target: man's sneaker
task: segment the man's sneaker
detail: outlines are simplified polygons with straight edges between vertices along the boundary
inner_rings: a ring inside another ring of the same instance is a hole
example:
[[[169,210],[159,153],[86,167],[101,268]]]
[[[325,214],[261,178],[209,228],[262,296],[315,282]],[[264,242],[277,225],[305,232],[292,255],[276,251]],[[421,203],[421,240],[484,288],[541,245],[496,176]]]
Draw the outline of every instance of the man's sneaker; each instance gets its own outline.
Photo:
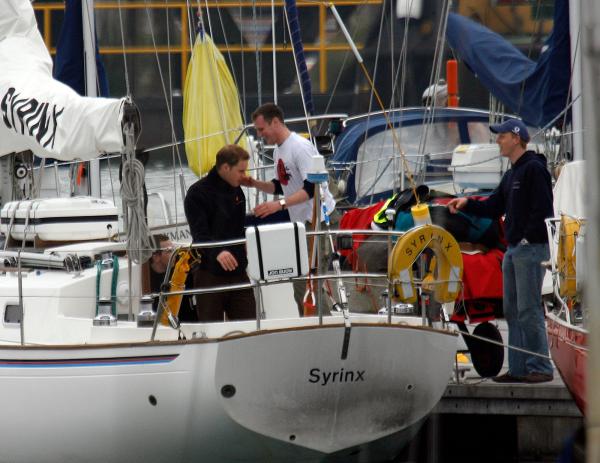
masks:
[[[527,383],[537,383],[548,382],[553,380],[553,375],[551,374],[547,374],[536,372],[532,372],[523,377],[523,381]]]
[[[520,383],[524,382],[524,377],[514,376],[509,372],[505,373],[505,374],[498,376],[492,378],[492,381],[499,383]]]

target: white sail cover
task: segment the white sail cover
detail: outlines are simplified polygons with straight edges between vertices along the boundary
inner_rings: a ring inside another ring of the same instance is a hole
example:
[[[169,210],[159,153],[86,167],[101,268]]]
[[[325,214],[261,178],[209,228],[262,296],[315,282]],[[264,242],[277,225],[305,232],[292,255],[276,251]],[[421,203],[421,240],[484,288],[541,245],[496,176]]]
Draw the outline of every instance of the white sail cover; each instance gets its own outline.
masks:
[[[28,150],[40,157],[50,157],[62,160],[80,159],[89,160],[105,152],[117,152],[122,150],[123,144],[121,125],[121,111],[123,99],[94,98],[82,97],[70,88],[52,78],[52,61],[37,28],[33,9],[29,0],[3,0],[0,18],[0,155]]]

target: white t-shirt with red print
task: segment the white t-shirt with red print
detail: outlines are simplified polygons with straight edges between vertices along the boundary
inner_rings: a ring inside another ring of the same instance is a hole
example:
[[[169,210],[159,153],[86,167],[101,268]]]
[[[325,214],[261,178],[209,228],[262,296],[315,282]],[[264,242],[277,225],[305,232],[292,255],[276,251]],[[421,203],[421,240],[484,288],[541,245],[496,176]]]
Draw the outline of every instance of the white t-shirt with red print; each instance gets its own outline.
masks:
[[[289,196],[302,188],[312,167],[312,156],[319,154],[313,144],[308,140],[302,137],[295,132],[291,132],[290,136],[280,145],[275,148],[274,153],[274,160],[276,171],[276,177],[281,184],[285,197]],[[293,221],[299,221],[301,222],[312,221],[312,215],[313,201],[310,199],[302,203],[288,207],[290,218]],[[335,206],[335,201],[326,184],[322,185],[322,197],[328,214],[334,210]]]

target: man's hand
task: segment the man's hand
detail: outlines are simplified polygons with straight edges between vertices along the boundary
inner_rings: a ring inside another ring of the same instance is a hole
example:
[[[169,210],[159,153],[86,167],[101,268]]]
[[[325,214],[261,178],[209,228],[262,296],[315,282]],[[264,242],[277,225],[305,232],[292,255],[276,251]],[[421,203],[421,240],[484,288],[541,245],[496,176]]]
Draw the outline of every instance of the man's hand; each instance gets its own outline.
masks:
[[[251,187],[255,187],[255,180],[253,177],[249,176],[245,176],[240,182],[240,183],[242,186]]]
[[[238,263],[234,256],[228,251],[223,251],[219,253],[216,259],[224,270],[229,271],[233,271],[238,267]]]
[[[255,207],[254,212],[255,216],[262,218],[266,217],[278,211],[282,210],[282,207],[278,201],[269,201],[258,205]]]
[[[461,198],[455,198],[451,200],[451,201],[447,203],[447,206],[451,213],[456,214],[457,212],[465,207],[468,201],[468,199],[463,197]]]

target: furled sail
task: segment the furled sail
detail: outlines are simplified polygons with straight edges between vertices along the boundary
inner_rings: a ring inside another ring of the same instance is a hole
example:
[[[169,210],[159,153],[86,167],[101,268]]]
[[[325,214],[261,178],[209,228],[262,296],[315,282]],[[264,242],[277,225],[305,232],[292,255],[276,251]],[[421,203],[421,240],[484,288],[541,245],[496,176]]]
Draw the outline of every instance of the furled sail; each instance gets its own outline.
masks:
[[[492,94],[514,112],[522,117],[526,123],[538,127],[544,127],[560,114],[567,105],[570,77],[569,13],[568,0],[557,0],[555,3],[553,31],[544,44],[541,55],[537,61],[532,61],[502,37],[479,24],[459,15],[451,13],[448,19],[447,34],[448,42],[455,52]]]
[[[70,88],[52,78],[52,61],[37,28],[34,12],[29,0],[5,0],[0,21],[0,109],[0,155],[28,150],[40,157],[49,157],[61,160],[79,159],[89,160],[105,152],[121,151],[123,144],[121,124],[121,113],[124,100],[82,97]]]
[[[223,146],[234,142],[243,129],[238,93],[237,88],[223,56],[207,33],[200,29],[192,51],[191,61],[187,71],[184,92],[183,123],[186,153],[190,169],[199,176],[208,172],[214,164],[217,151]],[[247,149],[247,141],[243,138],[238,144]]]
[[[82,13],[82,0],[65,0],[65,14],[56,48],[56,54],[54,62],[54,78],[68,85],[80,95],[96,95],[108,98],[109,94],[108,83],[105,70],[96,44],[95,55],[98,91],[92,94],[86,91],[84,44]]]
[[[285,0],[285,6],[288,19],[290,36],[292,41],[296,63],[298,70],[299,78],[302,91],[302,95],[305,107],[308,114],[314,114],[314,105],[312,95],[312,86],[310,76],[307,67],[302,40],[297,8],[295,0]]]

